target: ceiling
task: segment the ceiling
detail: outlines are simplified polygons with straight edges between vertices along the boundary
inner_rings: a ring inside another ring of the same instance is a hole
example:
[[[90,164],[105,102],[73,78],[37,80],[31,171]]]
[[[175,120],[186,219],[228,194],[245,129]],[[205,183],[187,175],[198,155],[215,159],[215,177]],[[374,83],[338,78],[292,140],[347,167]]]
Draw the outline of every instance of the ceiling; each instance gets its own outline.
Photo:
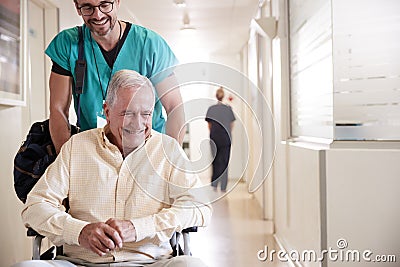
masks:
[[[259,0],[186,0],[186,7],[179,7],[173,3],[179,0],[121,0],[121,5],[119,13],[120,18],[142,25],[155,31],[165,38],[177,55],[186,57],[190,56],[199,58],[202,54],[207,57],[207,55],[232,54],[239,52],[248,39],[251,20],[256,14],[258,6]],[[185,12],[190,20],[190,26],[197,29],[194,31],[184,31],[180,30],[183,26],[183,19]]]

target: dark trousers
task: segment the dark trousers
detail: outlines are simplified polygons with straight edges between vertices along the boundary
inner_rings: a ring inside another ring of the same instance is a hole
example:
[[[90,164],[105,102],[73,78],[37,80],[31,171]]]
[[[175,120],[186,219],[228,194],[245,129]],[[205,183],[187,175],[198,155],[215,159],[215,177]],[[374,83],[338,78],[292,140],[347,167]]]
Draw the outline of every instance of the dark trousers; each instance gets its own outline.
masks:
[[[213,156],[215,152],[215,157],[212,164],[213,166],[213,172],[212,174],[211,185],[217,189],[219,181],[221,184],[221,191],[225,191],[227,187],[228,177],[228,165],[230,157],[231,144],[229,142],[229,144],[221,146],[212,146],[212,150],[216,150],[217,151],[212,151]]]

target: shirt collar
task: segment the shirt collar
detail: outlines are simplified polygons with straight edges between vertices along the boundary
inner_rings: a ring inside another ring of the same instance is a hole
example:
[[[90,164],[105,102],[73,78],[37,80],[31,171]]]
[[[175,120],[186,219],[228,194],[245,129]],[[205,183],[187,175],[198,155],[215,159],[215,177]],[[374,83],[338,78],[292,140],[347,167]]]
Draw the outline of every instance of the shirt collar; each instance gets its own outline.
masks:
[[[109,147],[109,148],[114,147],[119,151],[118,147],[115,145],[108,139],[107,134],[110,133],[109,125],[107,123],[101,130],[101,134],[102,138],[101,139],[102,145],[104,148]],[[143,147],[152,136],[153,132],[153,130],[152,129],[148,137],[136,148],[127,156],[136,152]]]

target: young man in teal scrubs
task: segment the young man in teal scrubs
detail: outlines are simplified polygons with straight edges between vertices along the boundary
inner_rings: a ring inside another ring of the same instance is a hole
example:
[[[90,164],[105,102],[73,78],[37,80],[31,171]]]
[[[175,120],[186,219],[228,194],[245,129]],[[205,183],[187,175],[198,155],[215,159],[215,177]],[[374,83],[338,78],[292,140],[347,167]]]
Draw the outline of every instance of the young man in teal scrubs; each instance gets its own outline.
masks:
[[[167,134],[182,142],[184,119],[181,96],[176,84],[172,68],[178,61],[168,45],[158,34],[146,28],[123,21],[118,20],[117,16],[121,0],[111,0],[107,1],[95,0],[74,0],[75,5],[78,15],[83,18],[84,56],[87,65],[83,93],[80,97],[80,118],[81,130],[85,130],[99,127],[104,116],[102,109],[109,80],[116,71],[123,69],[131,69],[149,78],[153,83],[157,91],[156,101],[153,118],[153,128],[161,133],[165,130]],[[74,27],[60,32],[52,41],[46,50],[46,54],[51,58],[53,65],[50,77],[50,130],[53,142],[58,153],[61,147],[70,137],[68,114],[72,96],[74,99],[75,109],[77,113],[77,96],[74,92],[75,70],[75,64],[78,57],[78,29]],[[169,117],[173,114],[174,119],[168,121],[166,126],[162,113],[162,105]]]

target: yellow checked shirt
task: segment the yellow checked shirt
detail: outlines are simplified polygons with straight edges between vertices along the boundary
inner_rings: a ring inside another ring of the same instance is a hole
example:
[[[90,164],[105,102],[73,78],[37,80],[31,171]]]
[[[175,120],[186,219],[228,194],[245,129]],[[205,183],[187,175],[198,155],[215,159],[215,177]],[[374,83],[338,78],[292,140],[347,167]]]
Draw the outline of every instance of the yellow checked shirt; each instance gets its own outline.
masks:
[[[82,259],[91,262],[111,262],[158,259],[168,255],[171,251],[169,240],[173,233],[192,226],[205,226],[209,223],[212,212],[204,193],[205,189],[201,184],[198,176],[187,170],[188,161],[179,145],[174,139],[153,131],[150,138],[124,159],[116,146],[110,143],[104,132],[108,130],[107,126],[102,129],[93,129],[73,136],[65,144],[56,160],[47,170],[29,194],[22,215],[24,224],[50,239],[56,245],[64,245],[64,254],[69,257]],[[136,229],[137,235],[136,242],[124,243],[122,249],[113,251],[102,257],[78,245],[78,238],[83,226],[93,222],[105,222],[110,218],[131,220]],[[61,203],[65,198],[69,199],[70,210],[66,213]]]

